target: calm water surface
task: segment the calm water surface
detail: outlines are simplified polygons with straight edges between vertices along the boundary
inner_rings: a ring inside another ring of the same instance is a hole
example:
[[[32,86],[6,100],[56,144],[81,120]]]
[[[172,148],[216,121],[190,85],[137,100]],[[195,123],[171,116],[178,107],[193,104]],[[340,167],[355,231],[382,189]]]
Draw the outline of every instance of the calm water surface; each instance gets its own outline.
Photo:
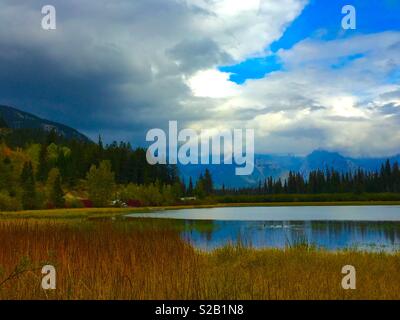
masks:
[[[306,242],[310,244],[332,250],[350,248],[374,251],[393,251],[400,250],[400,206],[314,206],[310,207],[243,207],[171,210],[149,213],[128,215],[132,217],[141,217],[161,219],[178,219],[186,225],[181,236],[197,247],[208,250],[232,243],[239,243],[254,247],[275,247],[280,248]]]

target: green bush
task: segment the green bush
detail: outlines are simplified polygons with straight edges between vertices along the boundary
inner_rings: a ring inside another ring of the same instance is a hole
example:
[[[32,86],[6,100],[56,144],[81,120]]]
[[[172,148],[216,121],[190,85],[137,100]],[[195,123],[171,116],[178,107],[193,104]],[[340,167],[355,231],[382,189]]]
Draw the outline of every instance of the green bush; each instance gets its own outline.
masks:
[[[83,208],[84,206],[81,200],[74,198],[67,198],[65,204],[66,207],[69,208]]]
[[[112,199],[114,195],[115,181],[115,175],[112,170],[110,161],[101,161],[99,166],[92,165],[87,175],[87,184],[88,188],[89,198],[93,203],[97,207],[105,207],[109,206]]]
[[[158,183],[153,184],[145,185],[140,185],[130,184],[125,187],[119,191],[119,199],[127,203],[130,200],[134,200],[139,201],[141,205],[146,206],[150,206],[171,205],[177,203],[177,196],[175,191],[172,186],[166,185],[163,186]]]
[[[15,211],[22,210],[22,206],[20,202],[17,198],[13,197],[11,197],[6,193],[0,193],[0,211]]]

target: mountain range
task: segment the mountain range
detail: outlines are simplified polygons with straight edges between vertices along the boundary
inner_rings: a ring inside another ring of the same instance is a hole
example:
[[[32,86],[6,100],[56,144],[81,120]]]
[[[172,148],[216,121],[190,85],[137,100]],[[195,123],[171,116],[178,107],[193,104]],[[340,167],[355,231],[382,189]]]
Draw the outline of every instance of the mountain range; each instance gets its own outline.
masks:
[[[307,176],[311,170],[332,168],[340,172],[347,172],[354,171],[360,168],[367,171],[372,171],[379,170],[380,167],[388,158],[392,163],[396,161],[400,162],[400,154],[387,158],[358,158],[346,157],[336,152],[332,152],[323,150],[316,150],[306,156],[263,154],[255,154],[255,167],[253,173],[248,176],[236,176],[235,171],[236,165],[215,165],[211,164],[207,165],[178,165],[179,172],[187,184],[190,178],[195,182],[199,176],[207,169],[211,172],[215,186],[220,188],[223,184],[227,187],[248,187],[255,186],[260,182],[271,176],[275,178],[286,178],[290,171],[299,172],[305,176]],[[60,135],[67,139],[74,139],[90,141],[88,137],[81,133],[77,130],[63,124],[40,118],[34,115],[17,109],[12,107],[0,105],[0,127],[5,126],[13,130],[24,129],[38,129],[49,132],[53,130]]]
[[[40,129],[49,132],[54,130],[57,134],[67,139],[75,139],[80,140],[89,141],[89,138],[75,129],[65,125],[55,122],[40,118],[34,115],[9,106],[0,105],[0,123],[6,124],[8,128],[16,130],[19,129]]]
[[[269,177],[285,179],[288,175],[289,171],[298,172],[307,177],[310,171],[320,169],[324,170],[328,168],[341,172],[353,172],[358,169],[362,169],[368,171],[374,171],[379,170],[381,166],[388,158],[392,163],[400,161],[400,154],[391,157],[381,158],[356,158],[346,157],[336,152],[331,152],[323,150],[316,150],[306,156],[262,154],[255,154],[255,165],[253,173],[248,176],[236,176],[235,171],[236,165],[179,165],[179,171],[187,183],[190,177],[195,181],[202,172],[207,168],[211,173],[215,186],[220,187],[223,185],[234,188],[257,186],[261,180],[262,182]]]

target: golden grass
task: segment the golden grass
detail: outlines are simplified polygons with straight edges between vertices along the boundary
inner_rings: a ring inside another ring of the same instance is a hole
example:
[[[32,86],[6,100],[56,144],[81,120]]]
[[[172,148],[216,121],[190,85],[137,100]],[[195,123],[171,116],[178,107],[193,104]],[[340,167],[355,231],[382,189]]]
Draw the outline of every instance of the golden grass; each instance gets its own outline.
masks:
[[[14,272],[16,266],[23,266],[24,272],[0,285],[0,299],[400,299],[400,254],[389,254],[350,252],[328,252],[301,247],[283,250],[268,249],[256,250],[237,247],[227,247],[208,253],[197,251],[181,239],[176,231],[146,223],[146,228],[140,227],[140,222],[98,221],[79,223],[74,221],[25,219],[25,220],[0,220],[0,264],[1,268],[0,283]],[[57,290],[45,292],[41,287],[41,266],[50,263],[57,268]],[[341,267],[347,264],[355,265],[357,272],[357,290],[344,291],[341,287]]]
[[[110,217],[122,215],[132,212],[138,211],[142,212],[148,210],[144,208],[80,208],[73,208],[69,209],[52,209],[34,210],[14,211],[0,212],[0,218],[3,219],[19,219],[17,218],[26,219],[34,218],[53,219],[65,219],[69,218],[74,219],[105,217]]]

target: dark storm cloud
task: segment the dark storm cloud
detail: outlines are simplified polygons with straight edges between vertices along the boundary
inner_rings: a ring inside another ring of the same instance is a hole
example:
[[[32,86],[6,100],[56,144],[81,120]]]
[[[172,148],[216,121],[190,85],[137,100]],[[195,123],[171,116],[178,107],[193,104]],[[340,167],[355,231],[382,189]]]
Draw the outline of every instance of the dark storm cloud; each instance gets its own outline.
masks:
[[[400,116],[400,104],[398,103],[389,103],[379,107],[379,110],[382,114],[394,116]]]
[[[191,73],[200,69],[204,69],[230,61],[233,62],[232,58],[226,53],[221,51],[217,44],[212,39],[204,38],[202,39],[186,39],[176,45],[175,47],[168,51],[168,54],[178,63],[181,70],[186,73]]]
[[[324,130],[320,128],[317,128],[309,126],[310,127],[304,126],[298,126],[300,127],[292,128],[288,129],[288,130],[276,132],[275,135],[277,137],[283,137],[287,138],[296,137],[296,140],[307,139],[311,141],[317,136],[322,140],[326,140],[328,133]]]
[[[99,133],[108,132],[111,138],[144,140],[145,131],[153,127],[160,127],[170,119],[180,119],[184,122],[188,116],[179,107],[180,102],[188,98],[191,90],[182,82],[181,68],[193,70],[208,60],[215,64],[228,56],[220,52],[217,45],[211,40],[193,41],[186,40],[186,33],[190,28],[190,17],[193,12],[201,12],[198,8],[171,1],[154,0],[141,2],[124,0],[114,1],[52,1],[57,11],[57,30],[45,31],[40,28],[42,1],[2,1],[0,13],[0,102],[73,126],[94,137]],[[177,66],[167,51],[183,62],[181,67]],[[202,114],[191,112],[189,118],[193,120]],[[194,62],[191,67],[190,55]]]
[[[89,116],[111,106],[110,103],[115,104],[121,103],[121,98],[115,95],[115,87],[126,82],[146,82],[149,78],[149,73],[144,67],[133,71],[123,67],[124,63],[118,53],[108,51],[103,49],[101,59],[90,65],[75,70],[68,63],[64,63],[53,57],[46,50],[29,46],[14,45],[1,43],[2,53],[0,57],[0,76],[1,98],[10,101],[14,101],[18,104],[40,114],[48,114],[53,118],[67,119],[75,123],[80,123],[90,127],[90,122],[85,123]],[[99,68],[93,67],[96,62]],[[93,60],[99,57],[93,56]]]
[[[396,99],[400,99],[400,88],[399,90],[391,91],[380,95],[380,98],[387,100]]]

